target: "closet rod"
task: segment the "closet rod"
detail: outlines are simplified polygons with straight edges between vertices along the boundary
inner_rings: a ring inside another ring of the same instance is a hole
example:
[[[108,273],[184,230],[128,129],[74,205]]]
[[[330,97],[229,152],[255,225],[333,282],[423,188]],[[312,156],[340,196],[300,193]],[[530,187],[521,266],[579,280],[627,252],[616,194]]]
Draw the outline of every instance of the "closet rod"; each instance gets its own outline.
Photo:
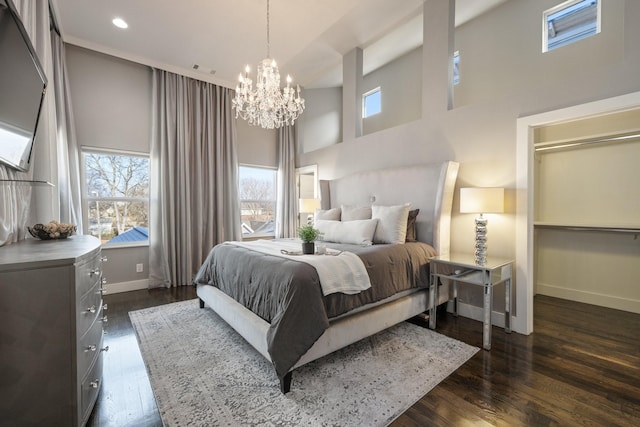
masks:
[[[566,225],[544,224],[534,224],[534,228],[545,229],[553,229],[575,231],[585,231],[608,232],[628,233],[633,234],[640,234],[640,228],[628,227],[617,227],[595,226],[582,226]]]
[[[535,152],[542,151],[548,151],[558,149],[568,148],[581,146],[594,144],[614,142],[625,142],[631,140],[640,138],[640,133],[635,133],[631,134],[612,137],[603,138],[591,140],[586,140],[571,142],[561,143],[556,145],[552,145],[540,146],[535,147]]]

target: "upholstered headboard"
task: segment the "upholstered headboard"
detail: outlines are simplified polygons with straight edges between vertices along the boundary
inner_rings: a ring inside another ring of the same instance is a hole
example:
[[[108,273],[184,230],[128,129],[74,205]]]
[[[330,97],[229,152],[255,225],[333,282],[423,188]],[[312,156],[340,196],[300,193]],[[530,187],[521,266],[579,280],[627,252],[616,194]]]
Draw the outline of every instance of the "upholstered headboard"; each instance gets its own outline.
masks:
[[[417,218],[417,239],[433,246],[439,254],[448,254],[450,246],[450,228],[452,204],[459,163],[450,161],[445,162],[362,172],[329,181],[320,180],[321,204],[323,209],[345,205],[367,206],[372,204],[383,205],[396,205],[411,202],[411,209],[421,209]]]

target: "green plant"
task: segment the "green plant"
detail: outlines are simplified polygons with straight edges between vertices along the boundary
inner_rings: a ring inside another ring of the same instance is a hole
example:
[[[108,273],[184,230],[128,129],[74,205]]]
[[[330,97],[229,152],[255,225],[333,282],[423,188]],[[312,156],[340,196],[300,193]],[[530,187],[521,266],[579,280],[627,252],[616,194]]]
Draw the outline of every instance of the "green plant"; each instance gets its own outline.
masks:
[[[301,240],[306,243],[312,242],[318,239],[321,235],[320,231],[316,229],[311,225],[306,225],[298,228],[298,235]]]

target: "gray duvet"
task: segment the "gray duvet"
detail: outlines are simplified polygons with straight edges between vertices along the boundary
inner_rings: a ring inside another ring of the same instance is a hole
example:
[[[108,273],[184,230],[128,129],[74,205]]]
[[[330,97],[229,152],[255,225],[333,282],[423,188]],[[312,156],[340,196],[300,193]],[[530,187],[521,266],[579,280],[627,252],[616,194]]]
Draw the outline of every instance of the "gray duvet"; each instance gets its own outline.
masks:
[[[278,376],[281,380],[329,326],[330,319],[367,304],[376,302],[408,289],[419,287],[428,287],[429,280],[428,259],[436,254],[434,248],[422,242],[410,242],[403,244],[366,246],[327,244],[330,248],[353,251],[361,258],[370,276],[371,288],[356,295],[347,295],[340,293],[323,296],[317,273],[313,267],[303,262],[283,258],[224,243],[213,247],[194,280],[194,286],[215,286],[270,324],[267,336],[268,350]]]

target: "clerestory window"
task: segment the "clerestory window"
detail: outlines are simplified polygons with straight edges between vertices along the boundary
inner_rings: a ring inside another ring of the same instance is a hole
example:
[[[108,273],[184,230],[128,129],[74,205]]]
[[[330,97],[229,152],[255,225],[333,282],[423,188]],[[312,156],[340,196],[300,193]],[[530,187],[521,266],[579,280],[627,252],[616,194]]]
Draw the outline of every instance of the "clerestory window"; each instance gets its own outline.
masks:
[[[380,87],[378,87],[364,94],[363,95],[363,109],[362,113],[364,118],[372,116],[381,112],[381,92]]]
[[[569,0],[550,9],[546,10],[543,14],[543,53],[578,41],[596,34],[600,32],[600,0]]]

